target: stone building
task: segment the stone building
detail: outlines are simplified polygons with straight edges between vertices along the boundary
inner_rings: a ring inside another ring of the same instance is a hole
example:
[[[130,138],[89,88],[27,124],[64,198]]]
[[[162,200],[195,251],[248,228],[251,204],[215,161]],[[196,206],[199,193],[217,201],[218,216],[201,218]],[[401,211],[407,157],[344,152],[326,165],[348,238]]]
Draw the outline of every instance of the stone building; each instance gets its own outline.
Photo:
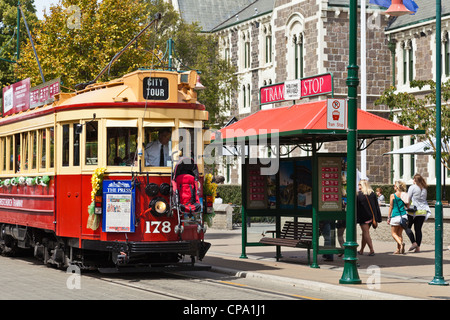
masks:
[[[259,105],[259,91],[262,86],[325,73],[332,73],[334,81],[334,97],[347,98],[347,68],[349,56],[349,0],[204,0],[200,2],[193,0],[171,0],[187,22],[198,21],[206,32],[215,33],[220,37],[221,52],[225,58],[238,67],[240,82],[239,90],[232,96],[232,107],[229,116],[240,119],[261,109],[283,106],[293,102],[264,105]],[[366,9],[366,70],[366,103],[359,101],[367,111],[388,118],[392,111],[383,106],[375,106],[374,101],[390,86],[394,84],[398,90],[410,91],[409,79],[434,79],[435,62],[435,28],[434,7],[429,0],[415,0],[419,7],[417,14],[395,18],[383,15],[384,9],[368,3]],[[434,184],[434,162],[430,156],[387,156],[383,154],[391,150],[414,143],[414,137],[404,137],[391,140],[374,142],[367,150],[366,163],[366,173],[373,184],[387,184],[399,178],[410,184],[414,172],[421,172],[427,177],[429,183]],[[450,4],[443,4],[443,55],[446,71],[443,75],[443,80],[448,79],[450,72],[450,57],[448,39]],[[226,182],[239,183],[240,165],[236,163],[222,168]],[[321,152],[345,152],[346,142],[323,145]],[[298,104],[316,100],[324,100],[327,96],[318,96],[294,102]],[[357,43],[361,44],[360,30]]]
[[[410,80],[436,80],[436,7],[434,1],[426,0],[415,0],[419,8],[415,15],[408,15],[400,17],[391,23],[384,32],[391,46],[392,50],[394,70],[393,78],[398,91],[407,92],[421,96],[430,93],[429,88],[418,89],[410,87]],[[429,184],[435,184],[435,161],[430,155],[394,155],[393,160],[393,173],[394,179],[402,179],[408,183],[412,181],[411,177],[418,171],[426,178]],[[442,69],[441,81],[444,82],[450,79],[450,49],[449,45],[450,19],[450,3],[442,1],[441,33]],[[393,150],[418,142],[413,137],[393,138]],[[448,180],[450,176],[448,170],[442,170]]]

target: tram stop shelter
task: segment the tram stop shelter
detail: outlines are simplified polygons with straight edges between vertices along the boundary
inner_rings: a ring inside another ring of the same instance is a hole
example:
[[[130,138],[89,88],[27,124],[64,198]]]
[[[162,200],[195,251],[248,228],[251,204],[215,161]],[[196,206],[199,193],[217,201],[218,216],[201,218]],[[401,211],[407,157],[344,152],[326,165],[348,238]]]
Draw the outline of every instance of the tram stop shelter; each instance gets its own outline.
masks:
[[[215,150],[223,151],[222,155],[237,155],[241,157],[242,169],[242,258],[246,258],[246,247],[267,245],[267,243],[247,241],[247,223],[251,217],[274,217],[276,224],[273,236],[265,235],[277,239],[288,237],[283,230],[286,220],[292,220],[297,224],[310,225],[309,237],[295,247],[308,247],[308,263],[313,267],[318,267],[317,258],[319,254],[339,254],[345,252],[339,243],[339,238],[345,230],[346,210],[346,194],[347,156],[345,149],[340,153],[320,152],[323,143],[347,140],[347,129],[329,129],[327,122],[327,100],[315,102],[262,110],[225,127],[216,132],[213,143]],[[423,134],[423,131],[414,130],[365,111],[358,109],[357,126],[359,142],[365,140],[369,148],[375,140],[385,140],[395,136]],[[289,156],[297,147],[305,151],[306,156],[298,157]],[[281,245],[276,244],[276,259],[281,257]],[[310,261],[309,248],[313,253],[313,262]]]

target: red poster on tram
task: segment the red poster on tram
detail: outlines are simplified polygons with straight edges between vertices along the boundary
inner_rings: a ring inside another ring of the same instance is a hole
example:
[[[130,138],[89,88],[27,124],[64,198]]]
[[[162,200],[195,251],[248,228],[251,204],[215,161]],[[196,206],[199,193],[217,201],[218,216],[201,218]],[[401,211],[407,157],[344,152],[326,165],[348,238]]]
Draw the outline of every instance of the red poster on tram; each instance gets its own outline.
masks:
[[[4,88],[3,89],[3,115],[8,115],[16,113],[23,111],[28,110],[30,106],[30,78],[26,79],[18,82]]]

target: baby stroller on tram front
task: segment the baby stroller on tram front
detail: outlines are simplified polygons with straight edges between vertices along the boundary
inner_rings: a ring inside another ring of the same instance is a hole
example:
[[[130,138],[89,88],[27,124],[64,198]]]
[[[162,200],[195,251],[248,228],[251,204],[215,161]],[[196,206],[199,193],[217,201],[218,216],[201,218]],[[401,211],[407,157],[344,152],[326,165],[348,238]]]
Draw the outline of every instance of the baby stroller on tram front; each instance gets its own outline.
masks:
[[[176,209],[178,218],[178,224],[175,228],[175,232],[181,234],[184,229],[184,225],[197,225],[197,232],[205,231],[203,224],[203,212],[202,197],[200,193],[199,173],[197,165],[192,158],[182,158],[177,163],[172,173],[171,186],[171,200],[172,208]]]

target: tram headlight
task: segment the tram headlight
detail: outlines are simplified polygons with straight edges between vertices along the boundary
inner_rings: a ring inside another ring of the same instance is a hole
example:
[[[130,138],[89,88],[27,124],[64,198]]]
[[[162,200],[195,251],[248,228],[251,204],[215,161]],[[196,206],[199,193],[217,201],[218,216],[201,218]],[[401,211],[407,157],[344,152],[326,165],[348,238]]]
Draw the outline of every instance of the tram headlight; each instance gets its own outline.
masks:
[[[159,191],[159,186],[155,183],[150,183],[145,187],[145,191],[146,193],[149,197],[153,197],[157,195]]]
[[[160,217],[166,215],[169,211],[169,206],[165,199],[160,197],[155,197],[150,201],[149,208],[151,208],[151,213],[155,216]]]
[[[160,193],[163,195],[168,196],[170,192],[170,185],[167,183],[162,183],[159,188],[160,188]]]

